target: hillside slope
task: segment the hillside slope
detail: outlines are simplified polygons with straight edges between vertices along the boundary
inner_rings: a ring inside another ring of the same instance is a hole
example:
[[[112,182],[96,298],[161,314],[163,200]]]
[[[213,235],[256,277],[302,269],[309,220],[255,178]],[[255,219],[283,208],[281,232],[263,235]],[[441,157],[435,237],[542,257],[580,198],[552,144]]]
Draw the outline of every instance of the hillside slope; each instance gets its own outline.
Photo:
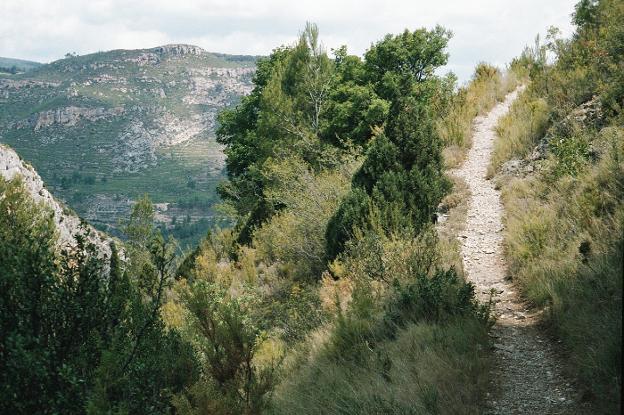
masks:
[[[202,233],[209,226],[212,205],[215,200],[215,186],[222,176],[223,156],[213,137],[216,115],[220,109],[233,103],[250,90],[255,61],[253,57],[215,55],[191,45],[168,45],[150,49],[134,50],[117,50],[67,58],[40,67],[26,73],[0,78],[0,141],[11,146],[37,169],[54,194],[59,196],[87,220],[114,233],[119,218],[126,215],[134,199],[147,191],[160,208],[160,220],[172,227],[176,222],[181,238],[189,237],[189,228],[199,221],[202,229],[194,229]]]
[[[37,62],[19,59],[3,57],[0,57],[0,74],[7,73],[14,74],[20,72],[26,72],[36,68],[42,65],[41,63]]]
[[[590,404],[592,413],[620,414],[622,393],[622,297],[624,254],[624,118],[624,56],[622,49],[624,34],[624,3],[618,0],[603,0],[594,2],[584,1],[577,4],[573,19],[577,31],[571,39],[553,39],[547,44],[528,48],[511,65],[528,73],[529,84],[496,127],[497,135],[488,172],[502,191],[505,229],[503,235],[509,273],[521,295],[538,308],[544,310],[543,319],[561,344],[569,373],[577,380],[582,399]],[[553,53],[553,61],[546,60],[548,51]]]
[[[488,400],[488,413],[493,414],[519,413],[523,412],[556,414],[577,413],[578,409],[574,401],[575,395],[562,373],[561,365],[557,360],[554,349],[546,337],[538,329],[539,315],[520,299],[515,288],[507,278],[508,273],[503,250],[503,208],[499,192],[492,181],[486,180],[486,172],[496,135],[495,128],[497,123],[508,111],[512,103],[524,88],[520,87],[509,95],[505,101],[495,107],[490,113],[475,120],[474,143],[463,166],[452,172],[467,183],[471,193],[465,230],[461,238],[464,264],[468,277],[474,284],[484,303],[492,296],[497,321],[491,333],[494,340],[496,362],[491,382],[496,392]]]
[[[58,231],[59,240],[58,240],[60,247],[74,246],[76,242],[75,235],[81,235],[86,236],[90,242],[96,245],[102,254],[110,255],[109,237],[98,232],[89,225],[83,222],[73,213],[56,200],[45,187],[45,185],[39,175],[32,167],[28,165],[10,148],[0,144],[0,178],[10,181],[20,177],[24,184],[24,187],[35,202],[42,203],[52,210],[56,227]]]

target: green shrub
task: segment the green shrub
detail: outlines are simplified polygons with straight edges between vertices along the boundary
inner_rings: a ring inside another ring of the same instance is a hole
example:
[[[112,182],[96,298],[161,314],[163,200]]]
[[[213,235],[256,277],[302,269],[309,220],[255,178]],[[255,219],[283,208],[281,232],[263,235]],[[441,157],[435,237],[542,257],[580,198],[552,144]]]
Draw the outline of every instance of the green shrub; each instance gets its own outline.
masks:
[[[560,163],[566,163],[568,159],[554,156],[549,159],[550,167],[545,169],[542,176],[523,180],[516,179],[505,186],[503,199],[507,210],[507,228],[506,241],[511,273],[529,299],[538,305],[550,307],[549,320],[567,348],[576,373],[587,386],[597,406],[608,412],[619,405],[618,391],[621,384],[621,353],[621,337],[613,333],[621,333],[622,233],[624,213],[622,209],[624,174],[622,133],[621,129],[606,131],[592,141],[593,148],[603,148],[598,163],[586,162],[584,169],[571,176],[569,170],[563,168],[553,177]]]
[[[392,298],[386,306],[385,315],[385,324],[391,327],[396,326],[400,327],[406,323],[423,321],[434,322],[443,322],[456,316],[475,316],[482,320],[485,325],[489,323],[489,311],[488,306],[478,304],[475,298],[474,287],[471,283],[461,280],[454,269],[444,271],[438,270],[431,276],[420,274],[406,284],[402,284],[396,280],[393,289],[395,293]]]
[[[257,320],[251,315],[256,301],[253,297],[242,295],[233,299],[221,288],[206,281],[197,280],[183,292],[182,300],[189,313],[189,329],[205,364],[203,378],[185,394],[179,395],[176,399],[176,406],[182,413],[197,414],[227,414],[231,413],[252,414],[259,414],[268,406],[268,399],[275,383],[275,366],[274,362],[260,368],[254,358],[263,336]]]
[[[307,359],[305,363],[279,385],[274,398],[274,404],[269,413],[278,414],[322,414],[326,413],[349,414],[417,414],[448,413],[475,414],[482,413],[482,397],[488,388],[487,331],[481,323],[470,317],[459,317],[442,324],[420,322],[406,324],[405,328],[398,330],[393,340],[381,340],[370,350],[364,342],[358,351],[358,359],[338,359],[322,354]],[[355,335],[358,340],[362,337]]]
[[[338,305],[336,318],[320,344],[306,345],[296,353],[295,364],[284,369],[285,377],[276,390],[272,413],[332,413],[355,414],[373,413],[420,414],[441,412],[480,413],[480,398],[486,389],[489,361],[486,357],[487,329],[490,323],[488,307],[476,303],[473,287],[461,279],[454,270],[435,270],[438,261],[437,244],[434,231],[427,230],[417,238],[386,237],[379,227],[373,226],[367,233],[357,233],[334,264],[337,278],[353,280],[350,301]]]

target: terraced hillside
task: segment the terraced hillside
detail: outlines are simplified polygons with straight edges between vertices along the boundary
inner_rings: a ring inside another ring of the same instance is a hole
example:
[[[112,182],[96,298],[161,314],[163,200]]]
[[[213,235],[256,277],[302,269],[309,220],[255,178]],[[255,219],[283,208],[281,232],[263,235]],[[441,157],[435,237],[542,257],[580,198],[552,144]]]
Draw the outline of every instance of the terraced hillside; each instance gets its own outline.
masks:
[[[102,52],[83,56],[72,56],[34,69],[26,73],[0,77],[0,142],[8,144],[36,168],[51,191],[89,221],[102,229],[116,234],[119,219],[126,216],[134,199],[147,192],[158,206],[158,219],[181,239],[189,241],[202,235],[213,219],[212,206],[216,200],[215,185],[223,176],[223,155],[214,138],[216,115],[221,108],[232,104],[250,90],[255,61],[253,57],[213,54],[191,45],[169,45],[149,49]]]

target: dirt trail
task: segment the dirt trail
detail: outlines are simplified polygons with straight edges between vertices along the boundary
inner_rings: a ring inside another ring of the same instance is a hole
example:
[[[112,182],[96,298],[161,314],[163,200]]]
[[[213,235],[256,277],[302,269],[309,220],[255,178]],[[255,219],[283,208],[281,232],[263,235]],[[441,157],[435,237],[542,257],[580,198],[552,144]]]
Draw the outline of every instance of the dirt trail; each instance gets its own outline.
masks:
[[[466,228],[460,236],[464,266],[468,277],[475,285],[480,298],[487,301],[493,289],[494,312],[498,320],[491,333],[494,340],[496,363],[492,374],[491,391],[488,395],[487,414],[566,414],[577,413],[572,386],[562,375],[551,340],[536,327],[539,319],[535,312],[527,308],[520,299],[513,284],[509,281],[503,251],[503,226],[502,222],[503,208],[500,198],[500,192],[494,188],[494,184],[485,178],[493,147],[495,136],[494,128],[500,117],[504,115],[521,89],[510,94],[486,115],[477,118],[474,123],[473,145],[463,166],[450,172],[464,180],[468,184],[471,194],[468,208]]]

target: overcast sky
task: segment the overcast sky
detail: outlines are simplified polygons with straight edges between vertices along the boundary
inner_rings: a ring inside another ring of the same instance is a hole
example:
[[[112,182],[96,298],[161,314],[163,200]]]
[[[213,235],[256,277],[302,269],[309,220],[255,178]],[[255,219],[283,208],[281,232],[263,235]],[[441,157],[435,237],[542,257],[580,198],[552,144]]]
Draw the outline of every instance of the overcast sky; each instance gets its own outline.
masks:
[[[188,43],[200,46],[210,51],[239,54],[268,54],[275,46],[292,43],[307,20],[318,24],[323,42],[328,49],[345,44],[352,53],[361,54],[374,42],[387,33],[397,33],[406,28],[431,27],[439,23],[455,33],[449,47],[450,57],[448,69],[454,71],[463,81],[469,77],[475,64],[484,61],[502,66],[520,53],[526,44],[531,43],[538,32],[543,34],[550,25],[558,26],[565,36],[571,34],[570,16],[577,0],[403,0],[254,0],[245,1],[235,0],[0,0],[0,56],[48,62],[61,58],[67,51],[82,54],[119,48],[130,49],[152,47],[169,43]]]

